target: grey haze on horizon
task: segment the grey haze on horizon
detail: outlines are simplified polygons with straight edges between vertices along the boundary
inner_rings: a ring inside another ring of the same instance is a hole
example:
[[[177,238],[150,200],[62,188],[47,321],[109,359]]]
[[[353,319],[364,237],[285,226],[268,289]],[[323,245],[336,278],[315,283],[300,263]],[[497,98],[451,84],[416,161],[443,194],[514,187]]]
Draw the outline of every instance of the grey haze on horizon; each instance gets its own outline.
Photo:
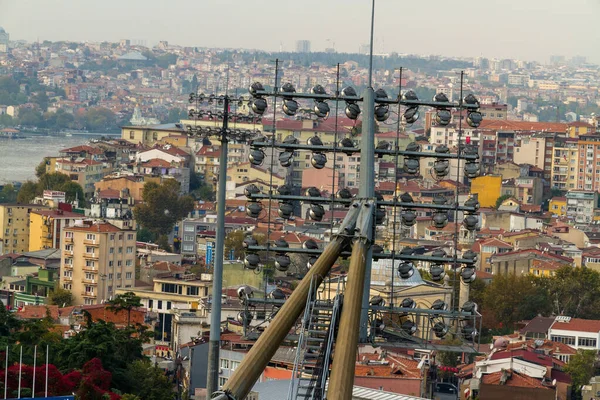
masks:
[[[306,39],[311,41],[313,51],[320,51],[333,46],[339,52],[357,52],[360,44],[368,42],[371,0],[305,0],[301,2],[265,0],[246,1],[234,0],[105,0],[101,1],[79,0],[0,0],[0,25],[16,40],[117,41],[121,39],[145,40],[150,47],[161,40],[186,46],[240,48],[293,51],[296,40]],[[440,0],[401,1],[397,0],[376,0],[375,53],[391,52],[455,56],[509,58],[547,62],[550,55],[586,56],[589,61],[600,64],[600,54],[596,49],[600,39],[600,31],[595,26],[600,10],[600,0],[493,0],[452,2]]]

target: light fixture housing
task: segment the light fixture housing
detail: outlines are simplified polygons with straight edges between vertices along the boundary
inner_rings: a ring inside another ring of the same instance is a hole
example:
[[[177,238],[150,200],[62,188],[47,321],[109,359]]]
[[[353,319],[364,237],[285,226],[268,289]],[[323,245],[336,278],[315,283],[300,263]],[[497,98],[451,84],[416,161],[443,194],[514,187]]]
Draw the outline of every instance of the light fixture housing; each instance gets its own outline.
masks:
[[[260,263],[260,257],[255,253],[249,253],[245,255],[244,261],[244,265],[247,269],[254,270],[258,268]]]
[[[384,104],[380,104],[382,105],[377,105],[375,108],[374,114],[375,118],[378,122],[383,122],[387,120],[389,116],[389,106],[388,106]]]
[[[251,312],[247,311],[240,311],[237,316],[237,321],[241,324],[247,326],[251,323],[253,319],[253,315]]]
[[[469,111],[468,113],[467,111],[467,116],[466,121],[469,126],[475,128],[479,127],[483,120],[483,117],[481,113],[477,111]]]
[[[413,335],[417,331],[417,327],[415,323],[411,320],[405,320],[401,325],[402,330],[409,335]]]
[[[476,303],[471,301],[466,301],[461,307],[461,311],[465,313],[468,313],[474,316],[475,315],[477,314],[478,308],[477,304]]]
[[[400,306],[401,308],[410,309],[414,309],[417,307],[417,303],[411,298],[404,298],[401,303]]]
[[[476,230],[479,222],[477,215],[471,214],[466,214],[463,220],[463,224],[468,231],[472,231]]]
[[[278,214],[281,218],[283,218],[287,220],[291,220],[293,216],[294,207],[291,202],[283,201],[279,203]]]
[[[373,306],[384,306],[385,304],[385,300],[380,296],[378,295],[373,297],[369,300],[369,304]]]
[[[297,112],[299,105],[297,101],[293,99],[283,99],[282,109],[285,114],[289,116],[294,116]]]
[[[279,154],[279,161],[281,166],[286,168],[292,166],[294,158],[293,157],[293,152],[291,151],[284,151]]]
[[[402,279],[408,279],[414,275],[415,268],[414,264],[410,261],[402,261],[399,265],[397,270],[398,270],[399,277]]]
[[[242,242],[242,247],[246,249],[251,246],[256,246],[258,245],[258,241],[252,236],[248,236],[244,238]]]
[[[440,281],[444,278],[446,274],[445,269],[443,264],[432,264],[431,263],[429,273],[430,271],[431,279],[434,281]]]
[[[411,106],[406,109],[403,115],[404,121],[408,124],[413,124],[418,120],[420,116],[419,114],[419,110],[418,106]]]
[[[472,283],[476,278],[476,272],[475,268],[469,267],[462,267],[461,269],[460,276],[463,283],[468,284]]]
[[[321,193],[319,189],[315,187],[308,187],[305,191],[305,195],[311,197],[321,197]]]
[[[307,262],[307,268],[309,269],[313,267],[318,260],[318,257],[314,256],[310,256]]]
[[[348,118],[352,120],[357,120],[361,112],[361,110],[357,103],[348,103],[345,108],[345,113]]]
[[[318,152],[313,152],[311,158],[311,165],[316,169],[323,169],[325,166],[327,162],[327,157],[325,154]]]
[[[286,254],[279,254],[275,256],[275,268],[279,271],[284,272],[288,270],[291,263],[291,261],[290,257]]]
[[[251,203],[247,205],[246,210],[247,215],[251,218],[258,218],[263,209],[262,204],[257,202],[251,202]]]
[[[328,104],[326,102],[322,101],[316,101],[313,110],[316,116],[320,118],[327,118],[330,112],[330,108]]]
[[[318,204],[314,203],[316,204],[311,204],[309,208],[309,216],[312,220],[317,221],[317,222],[322,220],[325,213],[325,211],[322,205]]]
[[[266,110],[268,106],[267,101],[263,98],[258,97],[251,100],[251,108],[254,113],[259,115],[263,115]]]
[[[449,330],[449,326],[444,323],[445,322],[439,321],[434,324],[434,325],[432,329],[436,337],[441,338],[445,337]]]
[[[265,154],[261,149],[255,148],[251,150],[249,156],[249,160],[252,165],[259,166],[263,163],[265,158]]]
[[[415,225],[417,221],[417,216],[414,210],[410,209],[403,209],[401,213],[401,217],[402,225],[409,227],[411,227]]]
[[[252,184],[245,186],[244,192],[246,197],[251,198],[252,196],[260,193],[260,190],[257,185],[253,184]]]
[[[304,241],[302,245],[303,248],[306,249],[314,250],[319,248],[317,243],[313,239],[309,239],[305,241]]]

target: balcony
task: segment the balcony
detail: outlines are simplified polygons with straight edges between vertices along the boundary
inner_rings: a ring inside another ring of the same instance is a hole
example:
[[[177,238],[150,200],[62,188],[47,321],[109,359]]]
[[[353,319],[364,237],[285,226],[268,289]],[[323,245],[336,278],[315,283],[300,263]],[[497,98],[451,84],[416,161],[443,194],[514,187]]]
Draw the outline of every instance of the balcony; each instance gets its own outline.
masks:
[[[94,259],[98,259],[100,257],[95,253],[87,253],[87,252],[83,254],[83,257],[86,258]]]
[[[64,239],[65,243],[73,243],[73,237],[64,236],[66,237]]]
[[[66,256],[73,256],[73,250],[64,250],[63,254]]]
[[[98,283],[96,279],[88,279],[84,278],[83,281],[85,284],[92,285],[97,285]]]
[[[99,246],[99,241],[95,240],[88,239],[84,239],[83,243],[87,245],[98,246]]]
[[[63,280],[66,282],[72,282],[73,278],[72,277],[64,276],[63,275]]]
[[[98,268],[95,266],[90,266],[84,265],[81,270],[93,272],[98,272]]]
[[[83,291],[82,294],[83,297],[95,298],[98,296],[93,292],[91,292]]]
[[[71,270],[73,269],[73,265],[71,264],[64,264],[63,267],[64,269]]]

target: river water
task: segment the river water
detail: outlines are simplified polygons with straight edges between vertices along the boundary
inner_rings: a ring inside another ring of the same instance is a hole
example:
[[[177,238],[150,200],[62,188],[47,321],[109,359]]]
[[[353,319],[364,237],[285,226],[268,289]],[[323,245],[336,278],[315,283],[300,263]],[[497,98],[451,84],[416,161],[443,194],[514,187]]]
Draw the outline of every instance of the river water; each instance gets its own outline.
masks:
[[[14,182],[23,182],[29,179],[35,180],[35,168],[42,161],[44,157],[51,156],[58,156],[59,151],[63,149],[80,145],[85,144],[94,138],[99,138],[108,134],[74,134],[70,137],[48,136],[39,136],[24,134],[25,138],[12,140],[0,139],[0,184],[4,184]],[[110,137],[118,137],[111,134]]]

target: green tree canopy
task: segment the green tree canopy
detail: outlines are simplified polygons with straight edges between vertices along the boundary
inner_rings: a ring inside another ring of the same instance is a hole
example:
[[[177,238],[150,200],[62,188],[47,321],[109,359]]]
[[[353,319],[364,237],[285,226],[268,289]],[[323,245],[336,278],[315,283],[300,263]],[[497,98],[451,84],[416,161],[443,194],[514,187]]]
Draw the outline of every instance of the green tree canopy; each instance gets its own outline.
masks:
[[[117,295],[111,300],[107,302],[108,306],[107,309],[117,313],[121,311],[126,311],[128,316],[128,326],[131,325],[131,311],[135,308],[143,306],[139,298],[134,292],[125,292],[127,293]]]
[[[140,399],[149,400],[162,400],[172,398],[173,396],[172,386],[169,382],[163,371],[147,360],[136,360],[128,367],[127,376],[131,390],[128,392]]]
[[[572,390],[576,393],[581,393],[581,386],[589,384],[590,379],[594,376],[597,371],[596,366],[596,351],[590,350],[583,350],[579,349],[577,353],[571,356],[569,362],[565,368],[565,372],[571,376],[572,382]]]
[[[73,302],[73,297],[71,291],[60,288],[57,288],[49,294],[49,298],[50,304],[54,305],[58,305],[60,307],[67,306],[71,306]]]
[[[225,251],[227,258],[232,250],[236,259],[243,259],[245,255],[245,250],[243,246],[243,241],[246,236],[246,232],[242,230],[237,230],[229,233],[225,238],[224,247],[225,247]],[[259,245],[266,245],[266,236],[261,234],[253,235],[253,236],[257,241]]]
[[[183,196],[179,194],[179,183],[173,179],[167,179],[161,184],[150,182],[145,184],[142,195],[144,202],[136,207],[134,212],[137,223],[143,227],[154,233],[156,237],[169,234],[176,223],[187,216],[194,209],[194,199],[190,196]]]
[[[21,203],[29,203],[36,197],[42,195],[44,190],[53,190],[65,192],[67,202],[72,202],[77,198],[81,204],[85,204],[85,196],[82,188],[77,182],[73,182],[67,175],[59,172],[55,172],[53,173],[45,173],[39,176],[38,182],[29,181],[25,182],[21,187],[17,196],[17,201]],[[41,163],[36,169],[36,173],[41,172]]]
[[[550,298],[553,312],[557,315],[567,315],[575,318],[594,319],[600,319],[600,273],[585,267],[580,267],[576,268],[565,266],[556,271],[556,275],[546,282]]]

